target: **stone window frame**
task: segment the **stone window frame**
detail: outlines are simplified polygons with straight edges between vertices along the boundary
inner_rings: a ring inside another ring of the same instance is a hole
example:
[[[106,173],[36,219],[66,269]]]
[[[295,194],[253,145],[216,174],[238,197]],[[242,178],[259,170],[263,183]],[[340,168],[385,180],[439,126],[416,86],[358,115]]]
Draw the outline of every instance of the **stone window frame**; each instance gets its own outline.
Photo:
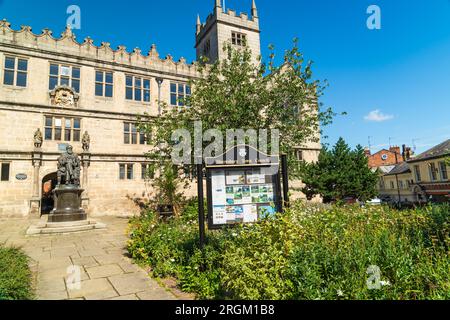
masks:
[[[145,180],[154,179],[154,174],[148,174],[148,170],[150,163],[141,163],[141,180]]]
[[[191,96],[192,92],[192,88],[188,83],[178,82],[170,82],[170,89],[169,87],[170,95],[170,104],[172,107],[176,107],[181,108],[188,107],[190,106],[185,106],[182,100],[186,98]],[[180,88],[182,88],[182,91],[180,91]]]
[[[5,54],[4,57],[2,66],[3,74],[2,81],[1,83],[5,86],[12,88],[19,89],[24,89],[28,87],[29,62],[29,58],[27,57]],[[13,84],[9,84],[5,83],[6,77],[7,72],[13,72]],[[18,74],[25,74],[25,86],[18,85]],[[9,68],[6,67],[6,63],[7,59],[14,59],[14,67],[13,69]],[[19,70],[19,61],[26,61],[26,70]]]
[[[447,170],[447,163],[446,165],[445,161],[440,161],[438,164],[441,181],[448,181],[449,179],[449,178]]]
[[[429,172],[430,181],[433,182],[437,181],[438,179],[437,175],[437,171],[436,164],[433,162],[432,162],[428,164]]]
[[[127,181],[134,180],[134,164],[132,163],[119,163],[119,180],[123,181]],[[122,175],[122,167],[124,171]],[[129,175],[131,172],[131,178],[130,175]]]
[[[138,126],[137,124],[132,122],[126,121],[123,122],[124,125],[123,128],[123,143],[126,145],[144,145],[148,144],[147,139],[145,133],[139,131]],[[132,142],[135,141],[137,142]]]
[[[147,163],[141,163],[141,180],[146,180],[147,177],[148,165]]]
[[[247,41],[247,34],[241,32],[235,31],[231,31],[231,41],[232,45],[238,46],[240,47],[244,47]]]
[[[71,142],[80,142],[81,140],[82,123],[82,119],[78,117],[64,116],[44,115],[44,141]],[[60,134],[62,139],[56,139],[56,134],[58,127],[60,131],[61,130]],[[56,126],[56,120],[61,118],[61,126]],[[51,138],[47,138],[47,133],[50,128]],[[78,120],[79,128],[75,128],[76,119]],[[51,119],[51,125],[48,125],[47,119]],[[70,127],[67,127],[67,120],[70,120]],[[70,135],[70,140],[66,139],[68,132]],[[77,140],[73,138],[78,137]]]
[[[132,102],[138,102],[146,104],[151,104],[152,89],[151,78],[144,77],[140,75],[125,74],[125,100]],[[140,95],[140,99],[135,99],[138,91]],[[140,84],[141,85],[137,86],[137,82],[138,78],[140,80]],[[148,89],[145,85],[146,82],[148,82]],[[129,78],[131,78],[131,85],[129,82]],[[146,92],[148,95],[148,99],[146,99]],[[129,94],[129,90],[131,93],[131,99]]]
[[[297,161],[299,162],[304,161],[304,150],[298,149],[296,150],[295,151],[295,156]]]
[[[421,182],[422,180],[422,174],[421,176],[420,166],[415,164],[414,169],[415,178],[417,182]]]
[[[66,85],[71,88],[77,93],[80,93],[81,89],[81,67],[73,64],[57,62],[53,61],[49,61],[49,69],[48,67],[49,72],[48,76],[49,82],[49,87],[48,85],[49,90],[54,90],[55,87],[60,86]],[[63,75],[61,71],[63,67],[66,68],[70,68],[70,76]],[[58,66],[58,74],[52,73],[52,67]],[[52,87],[52,78],[57,80],[55,86]],[[74,76],[74,69],[78,70],[78,78]],[[66,83],[62,83],[61,79],[69,80]],[[77,86],[74,86],[74,83],[77,83]]]
[[[1,162],[0,163],[0,183],[6,183],[11,181],[12,161],[3,161]],[[4,165],[8,165],[8,179],[5,179],[4,181],[3,174],[3,167]]]
[[[103,98],[110,99],[114,98],[114,71],[109,70],[95,69],[95,80],[94,95],[97,97]],[[102,90],[101,94],[97,94],[97,89],[99,85],[101,86],[101,90]],[[97,77],[98,73],[102,73],[102,79],[100,82]],[[111,87],[111,95],[107,95],[107,87]],[[111,82],[107,82],[107,75],[111,74]]]

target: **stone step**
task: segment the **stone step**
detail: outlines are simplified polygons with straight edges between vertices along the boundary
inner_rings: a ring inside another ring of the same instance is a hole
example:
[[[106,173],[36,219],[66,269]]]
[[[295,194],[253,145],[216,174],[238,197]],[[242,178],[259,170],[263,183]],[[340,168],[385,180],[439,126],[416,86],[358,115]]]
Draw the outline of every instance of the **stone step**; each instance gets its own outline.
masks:
[[[70,226],[64,227],[60,227],[44,228],[40,229],[40,234],[47,234],[62,233],[77,232],[91,230],[95,229],[95,225],[88,224],[86,225],[73,226],[69,227]]]
[[[91,220],[84,221],[73,222],[57,223],[43,223],[36,226],[31,226],[27,231],[27,235],[52,234],[56,234],[76,232],[87,231],[97,229],[105,229],[107,225]]]
[[[53,228],[68,227],[81,226],[93,224],[96,224],[96,221],[90,220],[86,220],[82,221],[67,222],[53,223],[44,223],[46,224],[42,227],[49,228]]]

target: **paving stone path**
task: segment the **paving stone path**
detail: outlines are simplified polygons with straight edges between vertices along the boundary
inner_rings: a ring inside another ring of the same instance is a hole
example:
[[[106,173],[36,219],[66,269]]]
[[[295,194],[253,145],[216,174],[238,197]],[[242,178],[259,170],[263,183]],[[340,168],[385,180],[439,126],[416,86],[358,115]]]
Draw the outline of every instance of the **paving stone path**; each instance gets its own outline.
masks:
[[[108,299],[119,300],[162,300],[185,299],[186,296],[162,287],[158,282],[148,276],[147,272],[133,263],[126,255],[126,244],[127,238],[126,231],[128,220],[123,218],[103,217],[98,220],[107,225],[107,229],[60,235],[49,235],[29,236],[25,235],[27,229],[31,224],[35,224],[39,220],[17,219],[0,219],[0,242],[8,245],[21,247],[32,260],[31,267],[35,275],[35,281],[37,299],[50,300],[75,299],[98,300]],[[81,288],[71,288],[69,267],[74,276],[79,271],[81,278]]]

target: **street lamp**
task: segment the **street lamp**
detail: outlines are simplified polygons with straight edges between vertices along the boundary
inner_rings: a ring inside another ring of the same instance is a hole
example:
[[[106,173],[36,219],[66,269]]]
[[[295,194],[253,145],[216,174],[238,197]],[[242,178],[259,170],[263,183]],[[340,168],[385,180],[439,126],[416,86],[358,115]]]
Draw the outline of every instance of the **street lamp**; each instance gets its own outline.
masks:
[[[158,115],[161,115],[161,87],[164,80],[163,78],[156,78],[156,79],[158,86]]]

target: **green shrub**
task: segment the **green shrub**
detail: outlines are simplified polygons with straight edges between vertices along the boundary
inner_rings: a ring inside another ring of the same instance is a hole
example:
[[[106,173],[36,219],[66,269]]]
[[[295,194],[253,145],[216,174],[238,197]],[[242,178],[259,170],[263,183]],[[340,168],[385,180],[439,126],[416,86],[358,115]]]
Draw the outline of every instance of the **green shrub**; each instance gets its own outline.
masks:
[[[245,226],[236,228],[232,233],[232,237],[227,241],[221,273],[222,286],[232,299],[239,299],[265,300],[291,299],[293,284],[288,275],[289,260],[297,240],[298,226],[294,225],[289,215],[280,215],[274,218],[266,218],[261,222],[250,227]]]
[[[399,211],[384,207],[361,208],[357,206],[314,207],[298,203],[284,213],[263,219],[259,223],[216,231],[208,230],[207,243],[203,251],[198,248],[198,213],[196,201],[192,201],[184,210],[180,217],[164,222],[159,221],[152,212],[130,222],[131,237],[128,248],[135,259],[151,266],[154,277],[174,276],[183,291],[196,293],[200,299],[450,299],[450,285],[448,273],[450,269],[449,248],[449,234],[450,210],[448,205],[429,207],[415,210]],[[380,271],[381,288],[375,290],[369,289],[367,282],[370,276],[367,269],[376,265]]]
[[[179,285],[184,291],[197,293],[200,298],[213,298],[219,294],[219,276],[220,264],[216,261],[221,258],[222,249],[217,247],[224,243],[219,238],[210,237],[209,242],[201,253],[198,246],[199,241],[198,228],[198,213],[197,200],[193,199],[187,206],[180,217],[172,218],[165,222],[158,219],[156,214],[150,211],[139,218],[133,219],[130,223],[130,239],[128,243],[128,249],[133,258],[139,262],[144,263],[150,266],[154,277],[164,277],[173,276],[179,280]]]
[[[448,253],[442,243],[430,244],[427,240],[427,233],[439,232],[432,221],[435,210],[427,210],[412,212],[393,211],[389,209],[372,208],[364,209],[349,207],[344,210],[340,208],[302,219],[305,232],[302,245],[298,246],[292,258],[291,275],[296,287],[294,297],[298,299],[440,299],[450,298],[450,287],[448,277],[450,266]],[[366,282],[369,277],[368,270],[369,266],[378,266],[381,272],[380,280],[387,284],[376,290],[369,290]]]
[[[31,273],[28,266],[28,257],[20,250],[16,248],[7,248],[0,245],[0,300],[28,300],[33,298],[31,282]]]

